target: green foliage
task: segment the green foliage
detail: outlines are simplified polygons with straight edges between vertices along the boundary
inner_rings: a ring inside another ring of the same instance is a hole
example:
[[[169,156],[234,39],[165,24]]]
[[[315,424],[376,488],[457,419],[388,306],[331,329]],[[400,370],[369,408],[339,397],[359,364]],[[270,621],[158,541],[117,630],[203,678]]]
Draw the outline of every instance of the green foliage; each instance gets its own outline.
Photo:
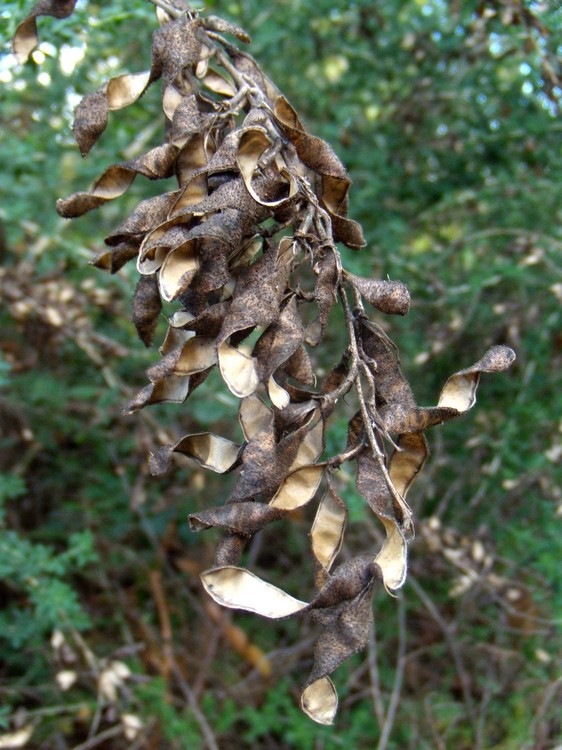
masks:
[[[15,499],[22,495],[26,490],[25,483],[19,476],[11,474],[0,473],[0,526],[4,525],[5,513],[4,505],[6,501]]]
[[[70,624],[78,630],[92,625],[80,602],[78,592],[68,580],[87,565],[97,559],[93,549],[94,538],[90,531],[76,532],[69,536],[67,550],[58,554],[52,547],[31,542],[13,531],[0,529],[0,583],[8,589],[13,603],[0,611],[0,637],[5,643],[5,647],[18,650],[38,643],[54,629]]]

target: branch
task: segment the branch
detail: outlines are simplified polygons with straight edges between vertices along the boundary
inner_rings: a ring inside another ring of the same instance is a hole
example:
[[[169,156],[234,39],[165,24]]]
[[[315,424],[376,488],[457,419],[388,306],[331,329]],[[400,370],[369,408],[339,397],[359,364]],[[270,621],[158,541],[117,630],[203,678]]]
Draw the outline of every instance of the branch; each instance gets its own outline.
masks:
[[[186,12],[178,9],[166,0],[147,0],[164,11],[172,18],[178,18]]]
[[[470,690],[470,683],[459,651],[458,646],[453,637],[452,629],[443,618],[436,607],[420,584],[410,573],[409,582],[423,604],[441,629],[444,635],[455,664],[461,685],[461,688],[466,711],[468,716],[473,723],[476,719],[476,714]]]
[[[360,374],[356,372],[354,380],[359,400],[361,413],[370,447],[379,464],[380,469],[389,490],[395,502],[405,516],[403,523],[405,527],[411,525],[411,512],[401,495],[397,491],[389,475],[384,454],[381,449],[373,429],[372,422],[364,395]],[[356,362],[360,361],[355,329],[355,321],[350,309],[345,290],[340,285],[339,290],[349,334],[352,357]]]
[[[371,693],[375,712],[379,725],[382,726],[384,722],[384,708],[381,694],[379,674],[377,660],[377,650],[376,627],[374,619],[373,621],[370,633],[368,645],[368,658],[369,672],[371,684]]]
[[[388,708],[378,745],[376,750],[386,750],[394,722],[395,716],[398,706],[403,680],[406,660],[405,656],[406,652],[406,612],[403,593],[399,593],[398,598],[398,659],[397,663],[394,683]]]

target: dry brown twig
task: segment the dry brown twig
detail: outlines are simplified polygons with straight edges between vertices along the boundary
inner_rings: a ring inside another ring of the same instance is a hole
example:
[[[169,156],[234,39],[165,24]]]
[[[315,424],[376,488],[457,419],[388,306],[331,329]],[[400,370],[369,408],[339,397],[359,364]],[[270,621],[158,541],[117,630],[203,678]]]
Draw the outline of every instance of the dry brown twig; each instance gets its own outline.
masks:
[[[381,732],[377,748],[377,750],[386,750],[390,737],[393,726],[396,713],[398,706],[403,679],[406,660],[406,644],[407,640],[406,625],[406,613],[403,593],[398,596],[398,639],[397,660],[394,683],[385,717],[381,727]]]

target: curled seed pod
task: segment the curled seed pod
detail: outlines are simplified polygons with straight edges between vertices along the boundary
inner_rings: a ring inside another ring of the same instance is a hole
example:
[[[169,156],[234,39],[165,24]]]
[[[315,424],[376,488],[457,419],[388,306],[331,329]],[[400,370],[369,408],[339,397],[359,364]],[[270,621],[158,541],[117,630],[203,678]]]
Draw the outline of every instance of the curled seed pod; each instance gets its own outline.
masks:
[[[344,271],[337,242],[356,250],[365,244],[361,227],[347,216],[351,179],[330,145],[306,131],[294,109],[267,78],[251,56],[223,40],[219,31],[249,42],[246,32],[221,19],[170,9],[153,37],[151,70],[112,78],[97,92],[87,95],[76,110],[74,133],[82,153],[88,153],[107,126],[110,111],[124,109],[160,79],[166,140],[137,158],[106,168],[91,189],[58,201],[58,212],[65,217],[77,217],[123,195],[139,174],[153,181],[176,176],[178,188],[142,202],[106,239],[108,249],[94,263],[113,272],[135,257],[140,278],[134,298],[133,318],[142,341],[150,344],[163,300],[175,306],[158,362],[147,371],[149,382],[125,408],[128,414],[154,403],[186,401],[214,368],[219,369],[225,389],[239,399],[240,444],[208,432],[187,435],[153,453],[150,470],[158,476],[169,469],[173,455],[186,456],[208,470],[236,475],[236,483],[223,504],[190,515],[193,532],[216,527],[226,532],[212,568],[201,574],[206,591],[219,605],[250,611],[271,619],[308,615],[322,626],[311,674],[304,683],[302,709],[318,723],[332,723],[337,709],[337,693],[329,676],[339,664],[365,645],[373,615],[372,599],[379,581],[388,592],[401,588],[407,576],[407,547],[414,534],[414,519],[405,497],[429,455],[424,430],[472,408],[481,373],[501,372],[510,366],[515,354],[505,346],[492,347],[477,363],[450,376],[435,407],[420,407],[400,368],[397,346],[362,311],[363,299],[385,315],[408,313],[410,294],[402,282],[366,279]],[[309,602],[291,596],[238,564],[247,542],[264,527],[316,502],[317,508],[311,531],[311,577],[319,589]],[[341,563],[332,571],[345,531],[347,510],[335,470],[345,462],[355,462],[357,489],[386,531],[382,548]],[[332,308],[342,307],[348,339],[339,363],[319,385],[315,380],[313,348],[322,345]],[[325,437],[333,410],[347,408],[343,396],[355,390],[360,409],[349,417],[348,442],[336,456],[325,456]],[[51,0],[42,0],[16,33],[15,46],[23,56],[35,41],[35,17],[43,12],[56,15]],[[315,270],[314,291],[304,293],[298,282],[304,267]],[[74,4],[61,4],[64,16]]]

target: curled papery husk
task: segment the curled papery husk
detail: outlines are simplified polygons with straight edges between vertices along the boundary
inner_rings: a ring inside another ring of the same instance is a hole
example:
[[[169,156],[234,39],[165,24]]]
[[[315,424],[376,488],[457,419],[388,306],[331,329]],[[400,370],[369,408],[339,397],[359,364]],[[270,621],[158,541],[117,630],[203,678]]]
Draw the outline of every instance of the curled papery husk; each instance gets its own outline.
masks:
[[[91,265],[102,270],[107,271],[113,274],[117,272],[128,262],[137,256],[140,242],[133,239],[133,240],[122,242],[111,248],[101,252],[91,261]]]
[[[193,531],[199,531],[210,528],[224,528],[230,532],[249,537],[261,530],[270,523],[278,520],[283,517],[284,512],[278,508],[251,501],[246,501],[212,508],[190,515],[189,520],[190,526]]]
[[[296,510],[309,502],[315,494],[321,481],[325,466],[322,464],[313,464],[299,468],[287,475],[278,491],[270,503],[270,506],[284,510]]]
[[[410,304],[410,294],[405,284],[398,281],[392,281],[376,280],[360,277],[352,274],[346,273],[346,277],[350,282],[371,305],[382,312],[389,314],[407,315]]]
[[[37,16],[51,16],[60,19],[66,18],[72,14],[76,4],[76,0],[38,0],[30,14],[18,25],[12,43],[12,49],[19,63],[25,63],[33,50],[39,43],[36,20]]]
[[[198,462],[203,467],[218,473],[225,473],[232,469],[237,462],[241,446],[216,434],[206,432],[186,436],[172,446],[163,447],[152,456],[150,463],[150,470],[153,475],[160,476],[168,471],[172,453],[183,455]]]
[[[74,117],[73,132],[83,157],[87,154],[107,127],[109,111],[121,109],[128,106],[138,100],[147,87],[150,77],[150,71],[122,75],[111,79],[100,89],[85,96],[75,110]]]
[[[340,241],[352,248],[357,249],[363,247],[365,243],[361,227],[358,223],[347,218],[347,198],[351,181],[343,165],[331,147],[324,141],[306,132],[295,111],[284,97],[280,95],[275,102],[274,107],[275,117],[295,147],[298,155],[303,163],[322,177],[322,184],[319,198],[331,217],[335,241]]]
[[[320,724],[327,725],[332,725],[337,712],[338,704],[338,697],[337,692],[333,683],[329,677],[323,677],[316,680],[304,688],[301,697],[301,708],[310,718]]]
[[[229,566],[206,571],[200,576],[206,590],[215,601],[223,606],[255,613],[270,619],[279,619],[293,615],[307,607],[307,603],[296,599],[275,586],[264,581],[246,569],[233,566]]]
[[[311,529],[311,541],[313,554],[324,571],[329,572],[342,544],[348,513],[347,508],[336,492],[330,477],[328,477],[328,486],[324,495],[319,504],[313,525]]]
[[[158,319],[162,309],[162,302],[158,290],[158,283],[155,276],[144,276],[138,281],[133,298],[133,309],[132,320],[138,335],[141,340],[146,346],[151,346]]]
[[[231,346],[227,342],[223,342],[218,349],[218,361],[222,377],[231,392],[238,398],[244,398],[249,396],[255,392],[259,382],[259,377],[257,372],[255,360],[250,356],[244,352]]]
[[[446,383],[439,397],[438,407],[453,409],[459,414],[471,408],[476,400],[476,393],[481,373],[489,373],[502,372],[509,368],[515,359],[515,353],[511,348],[504,346],[494,346],[487,351],[482,358],[470,367],[460,371],[451,376]]]
[[[267,405],[255,394],[251,395],[241,400],[239,410],[239,419],[245,438],[249,441],[264,430],[269,431],[272,424],[273,414]]]
[[[208,29],[219,32],[232,34],[241,41],[245,43],[250,43],[251,40],[249,36],[243,29],[238,26],[219,17],[211,15],[212,16],[207,16],[203,19],[203,23],[206,29]]]
[[[381,577],[380,568],[372,558],[365,556],[340,565],[314,599],[308,604],[291,596],[277,587],[264,581],[243,568],[235,566],[225,566],[209,570],[202,574],[203,585],[214,600],[223,606],[252,612],[271,619],[280,619],[308,611],[322,626],[322,633],[315,647],[314,666],[305,686],[301,700],[302,709],[318,723],[332,723],[337,707],[337,694],[328,676],[344,661],[365,646],[372,621],[372,597],[375,584]]]
[[[373,619],[372,600],[376,584],[380,577],[380,571],[376,563],[368,555],[350,561],[341,565],[310,605],[312,617],[322,625],[322,632],[315,646],[313,668],[305,684],[301,698],[301,708],[317,723],[332,724],[337,708],[337,692],[328,676],[342,663],[364,647],[368,638]],[[324,589],[331,589],[328,596],[323,597]]]
[[[163,77],[164,85],[172,83],[186,70],[194,71],[201,55],[202,43],[198,30],[201,25],[201,20],[198,16],[190,18],[186,13],[178,18],[165,24],[153,33],[152,52],[152,63],[149,84]]]
[[[177,150],[172,144],[165,144],[156,147],[141,157],[109,167],[94,184],[90,192],[78,192],[66,198],[57,200],[57,212],[64,218],[75,218],[123,195],[128,190],[138,173],[152,180],[162,179],[173,175]]]

